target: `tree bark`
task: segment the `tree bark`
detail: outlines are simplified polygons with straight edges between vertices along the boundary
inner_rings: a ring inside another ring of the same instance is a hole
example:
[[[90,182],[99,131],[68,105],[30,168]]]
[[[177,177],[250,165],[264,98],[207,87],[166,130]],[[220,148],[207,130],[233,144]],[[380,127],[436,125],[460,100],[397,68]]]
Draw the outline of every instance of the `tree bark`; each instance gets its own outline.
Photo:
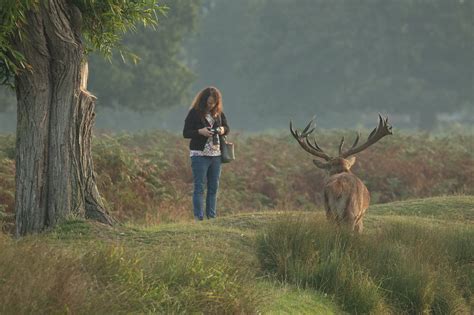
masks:
[[[24,40],[15,37],[14,41],[19,51],[23,53],[31,67],[31,71],[25,71],[16,77],[17,105],[16,210],[16,226],[17,236],[44,230],[71,216],[90,217],[111,225],[112,220],[103,206],[95,181],[91,152],[92,129],[94,118],[95,97],[87,91],[87,65],[80,36],[79,10],[65,0],[48,0],[40,2],[38,10],[28,12]]]

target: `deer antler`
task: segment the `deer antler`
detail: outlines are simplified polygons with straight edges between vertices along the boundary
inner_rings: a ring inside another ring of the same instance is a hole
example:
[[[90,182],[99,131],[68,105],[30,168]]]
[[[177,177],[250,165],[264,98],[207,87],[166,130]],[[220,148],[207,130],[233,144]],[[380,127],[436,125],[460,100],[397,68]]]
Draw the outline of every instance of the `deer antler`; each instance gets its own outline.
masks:
[[[314,117],[300,134],[298,130],[294,130],[292,125],[292,121],[290,121],[290,131],[293,136],[304,150],[317,157],[322,158],[328,161],[331,159],[319,146],[313,136],[313,143],[307,138],[314,130],[314,128],[310,129],[314,121]]]
[[[343,137],[339,149],[339,156],[345,158],[346,158],[354,154],[359,153],[378,141],[382,138],[387,135],[392,135],[392,126],[388,122],[388,116],[384,119],[379,113],[379,123],[377,127],[370,133],[366,142],[358,146],[357,146],[360,136],[359,132],[351,148],[345,152],[342,152],[342,148],[344,141]]]

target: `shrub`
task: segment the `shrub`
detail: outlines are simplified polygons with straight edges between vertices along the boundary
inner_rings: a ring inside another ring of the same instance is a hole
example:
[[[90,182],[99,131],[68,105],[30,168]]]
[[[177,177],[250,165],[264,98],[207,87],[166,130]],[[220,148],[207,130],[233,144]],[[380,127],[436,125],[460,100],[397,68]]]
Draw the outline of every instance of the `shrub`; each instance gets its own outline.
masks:
[[[159,131],[139,134],[101,134],[95,137],[93,143],[93,154],[99,189],[113,215],[123,221],[152,224],[168,221],[176,221],[192,218],[192,177],[187,140],[176,134]],[[434,136],[400,133],[385,139],[371,148],[359,154],[353,170],[366,184],[371,192],[373,204],[412,198],[458,194],[474,194],[474,153],[465,144],[474,141],[472,135],[457,134]],[[219,213],[223,214],[274,209],[317,209],[322,207],[322,191],[325,173],[313,165],[311,156],[299,148],[296,142],[286,132],[282,135],[233,135],[232,139],[236,144],[237,160],[224,166],[220,184]],[[14,138],[10,136],[0,136],[0,203],[8,214],[14,210]],[[334,131],[317,135],[321,146],[334,153],[342,131]]]

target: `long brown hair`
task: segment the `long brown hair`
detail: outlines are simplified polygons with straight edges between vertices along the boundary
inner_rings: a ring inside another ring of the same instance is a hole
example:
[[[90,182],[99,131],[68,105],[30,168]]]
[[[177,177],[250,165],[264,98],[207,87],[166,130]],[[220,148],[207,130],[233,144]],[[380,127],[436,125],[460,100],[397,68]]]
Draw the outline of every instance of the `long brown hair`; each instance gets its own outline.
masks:
[[[220,91],[215,87],[211,86],[205,88],[198,93],[195,97],[192,103],[191,108],[193,108],[199,112],[203,115],[206,113],[207,103],[209,97],[211,96],[216,100],[216,105],[210,110],[210,114],[215,117],[221,114],[223,109],[222,95]]]

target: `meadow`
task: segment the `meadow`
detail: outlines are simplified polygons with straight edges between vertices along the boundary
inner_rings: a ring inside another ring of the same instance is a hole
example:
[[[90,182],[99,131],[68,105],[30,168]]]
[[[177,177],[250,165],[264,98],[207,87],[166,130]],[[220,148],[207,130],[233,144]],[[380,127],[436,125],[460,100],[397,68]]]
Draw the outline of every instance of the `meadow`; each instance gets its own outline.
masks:
[[[99,189],[104,197],[110,212],[121,221],[142,224],[184,221],[192,218],[191,209],[192,177],[188,152],[188,141],[179,135],[158,131],[149,133],[123,134],[99,134],[94,137],[93,154]],[[352,171],[363,180],[371,193],[372,204],[445,195],[474,195],[474,134],[453,133],[433,136],[423,133],[398,133],[393,136],[387,137],[371,148],[357,155],[357,161]],[[219,209],[221,215],[270,210],[310,210],[321,207],[323,201],[321,191],[325,174],[313,165],[311,156],[300,148],[287,131],[282,133],[250,135],[235,133],[229,138],[236,144],[237,161],[224,165],[220,185],[220,194]],[[13,135],[0,135],[0,212],[5,216],[11,216],[14,206],[15,141]],[[354,131],[333,131],[318,134],[318,143],[330,153],[335,153],[342,135],[355,136]]]
[[[11,314],[49,313],[60,314],[127,314],[131,313],[206,314],[470,314],[474,306],[473,292],[474,288],[474,233],[472,215],[474,208],[474,196],[431,197],[420,201],[416,211],[399,215],[385,211],[391,204],[370,207],[366,220],[366,233],[357,238],[338,232],[326,222],[321,211],[266,211],[224,216],[212,221],[168,223],[151,226],[125,224],[112,227],[81,220],[71,220],[44,234],[15,240],[3,233],[0,242],[0,313]],[[451,217],[443,213],[433,214],[432,208],[448,208]],[[406,209],[404,202],[398,202],[391,210]]]
[[[366,183],[374,199],[366,216],[364,234],[356,237],[335,229],[324,220],[320,190],[324,174],[314,167],[309,156],[286,134],[260,135],[234,135],[238,160],[225,166],[221,182],[219,219],[199,223],[192,221],[190,206],[192,182],[186,141],[178,135],[158,132],[145,134],[100,134],[95,137],[93,151],[99,187],[111,212],[121,222],[113,227],[73,218],[46,233],[15,239],[9,234],[13,228],[14,186],[14,136],[0,135],[0,219],[4,233],[0,234],[0,313],[109,314],[147,313],[264,314],[396,314],[470,314],[474,309],[474,184],[473,136],[460,134],[429,136],[425,134],[401,134],[386,139],[360,155],[354,171]],[[318,139],[323,147],[335,150],[342,130],[323,134]]]

